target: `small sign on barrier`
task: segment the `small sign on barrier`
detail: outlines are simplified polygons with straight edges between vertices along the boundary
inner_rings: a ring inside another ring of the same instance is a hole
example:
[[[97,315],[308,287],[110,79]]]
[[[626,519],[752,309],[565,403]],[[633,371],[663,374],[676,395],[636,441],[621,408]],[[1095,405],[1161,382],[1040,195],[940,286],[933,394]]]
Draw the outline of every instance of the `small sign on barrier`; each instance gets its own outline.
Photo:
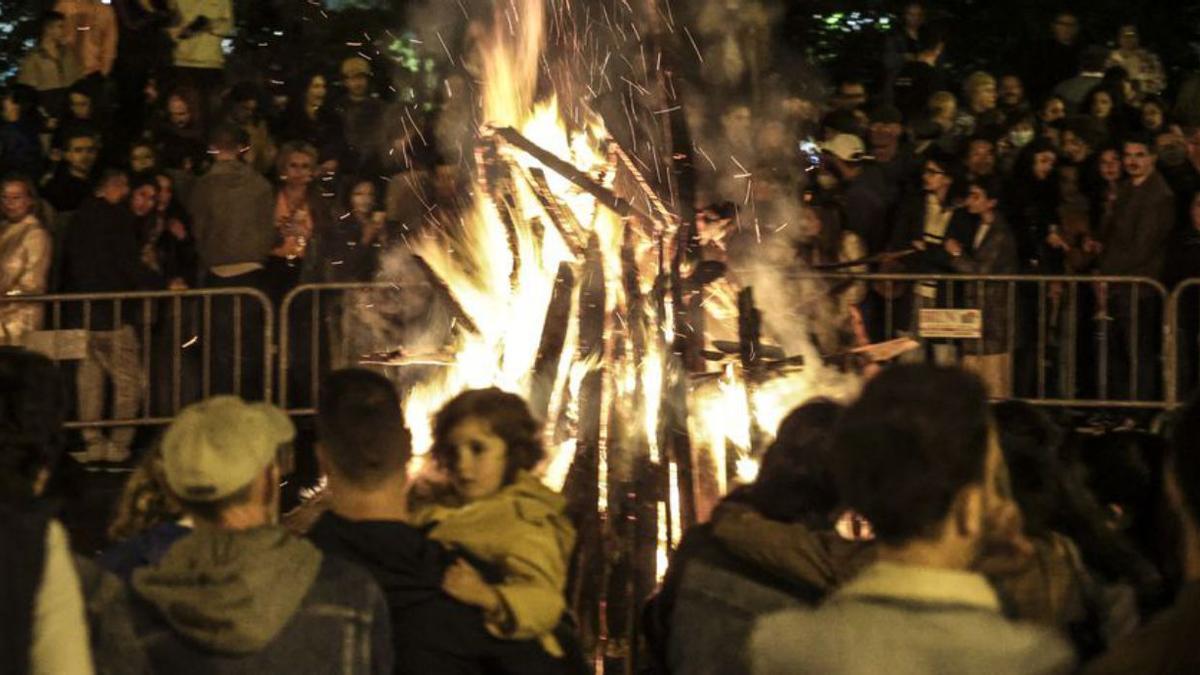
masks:
[[[920,309],[919,314],[919,333],[923,338],[981,339],[982,335],[982,312],[978,309]]]

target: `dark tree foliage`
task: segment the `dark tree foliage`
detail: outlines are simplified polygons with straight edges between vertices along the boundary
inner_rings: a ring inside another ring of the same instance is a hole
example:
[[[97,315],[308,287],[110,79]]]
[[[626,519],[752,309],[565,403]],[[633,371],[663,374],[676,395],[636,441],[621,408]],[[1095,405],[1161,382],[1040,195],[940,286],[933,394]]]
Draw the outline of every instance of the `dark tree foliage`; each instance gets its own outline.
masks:
[[[1119,24],[1133,22],[1140,28],[1142,44],[1158,53],[1169,70],[1174,85],[1197,66],[1197,44],[1200,40],[1200,3],[1171,0],[1085,0],[1059,3],[1042,0],[926,0],[929,18],[943,20],[948,28],[947,63],[956,74],[964,75],[985,65],[997,70],[1010,67],[1020,68],[1032,42],[1049,36],[1049,26],[1054,14],[1063,8],[1075,11],[1081,23],[1083,43],[1112,45]],[[895,22],[906,3],[902,0],[782,0],[786,6],[785,18],[779,27],[780,43],[829,67],[834,75],[877,76],[884,34],[872,25],[855,30],[848,19],[855,11],[878,25],[878,19],[887,16]],[[841,13],[839,22],[830,18]]]

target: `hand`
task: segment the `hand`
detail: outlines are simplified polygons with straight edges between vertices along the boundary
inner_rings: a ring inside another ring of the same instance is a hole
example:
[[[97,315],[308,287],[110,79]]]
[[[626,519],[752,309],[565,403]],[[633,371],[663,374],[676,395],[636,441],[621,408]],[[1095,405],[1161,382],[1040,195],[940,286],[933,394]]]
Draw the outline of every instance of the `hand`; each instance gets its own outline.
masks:
[[[182,278],[177,277],[170,279],[167,286],[169,290],[175,291],[188,290],[189,286]]]
[[[912,248],[918,251],[926,251],[926,243],[922,240],[914,240],[911,242]]]
[[[1083,251],[1090,254],[1100,254],[1103,250],[1103,245],[1098,241],[1089,237],[1083,243]]]
[[[184,240],[187,236],[187,232],[186,228],[180,220],[174,218],[169,221],[167,229],[177,240]]]
[[[952,256],[961,256],[963,253],[962,245],[955,239],[947,239],[944,244],[945,250]]]
[[[497,591],[483,579],[479,572],[465,560],[459,559],[447,568],[443,578],[442,589],[449,596],[463,603],[481,608],[488,612],[494,612],[503,604]]]
[[[1069,251],[1070,247],[1058,232],[1052,232],[1047,237],[1045,241],[1050,247],[1064,251]]]

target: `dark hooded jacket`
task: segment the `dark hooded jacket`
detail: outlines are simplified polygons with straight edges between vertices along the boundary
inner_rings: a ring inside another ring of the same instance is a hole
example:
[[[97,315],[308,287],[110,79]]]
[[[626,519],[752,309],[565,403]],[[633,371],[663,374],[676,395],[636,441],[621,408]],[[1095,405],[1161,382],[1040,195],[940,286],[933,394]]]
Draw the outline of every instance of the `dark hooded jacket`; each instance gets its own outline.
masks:
[[[545,652],[537,640],[504,640],[493,636],[484,628],[484,617],[479,609],[452,600],[441,591],[443,573],[455,556],[441,544],[428,538],[422,530],[399,521],[352,521],[326,511],[307,534],[324,553],[352,561],[369,571],[383,590],[392,619],[392,632],[397,673],[481,674],[486,673],[571,673],[567,659],[555,659]],[[470,561],[491,582],[498,581],[499,574],[478,560]]]
[[[340,558],[324,555],[310,543],[279,527],[268,526],[242,531],[227,531],[204,526],[176,542],[158,563],[135,571],[132,578],[134,630],[154,672],[185,674],[239,673],[262,675],[269,673],[360,675],[379,675],[392,672],[393,663],[387,607],[377,584],[360,568]]]
[[[680,674],[695,673],[713,674],[747,672],[749,665],[745,646],[756,618],[788,607],[814,606],[873,558],[870,545],[842,540],[834,533],[813,532],[804,524],[770,520],[749,506],[728,501],[716,509],[711,522],[689,529],[676,552],[658,597],[649,604],[647,619],[650,642],[657,647],[660,671]]]

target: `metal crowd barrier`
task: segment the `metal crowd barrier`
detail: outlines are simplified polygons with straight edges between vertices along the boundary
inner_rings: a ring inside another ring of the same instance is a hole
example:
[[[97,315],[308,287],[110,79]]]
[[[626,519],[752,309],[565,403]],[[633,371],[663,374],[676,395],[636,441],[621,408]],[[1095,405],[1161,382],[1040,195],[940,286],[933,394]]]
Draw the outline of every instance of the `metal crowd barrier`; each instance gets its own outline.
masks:
[[[904,358],[966,364],[970,356],[1007,355],[1007,379],[1013,389],[1000,395],[1048,406],[1169,408],[1175,400],[1172,331],[1167,329],[1169,309],[1167,288],[1154,279],[1138,277],[1031,275],[907,274],[811,274],[792,277],[797,283],[816,282],[837,290],[856,284],[869,287],[858,307],[873,341],[910,337],[918,340],[922,347]]]
[[[18,295],[0,297],[0,344],[20,345],[45,354],[60,363],[74,400],[69,402],[68,428],[127,427],[165,424],[185,405],[215,394],[230,393],[257,400],[272,400],[272,347],[274,343],[274,312],[268,297],[251,287],[195,290],[82,294]],[[80,415],[88,407],[93,414]]]
[[[361,364],[361,355],[377,352],[385,352],[401,345],[402,339],[389,339],[389,333],[402,331],[388,324],[388,316],[413,304],[412,297],[431,304],[431,284],[382,282],[302,284],[291,290],[280,303],[278,404],[291,415],[314,415],[322,375],[333,369]],[[406,295],[415,290],[419,296]]]
[[[858,307],[876,342],[910,336],[920,342],[921,348],[903,357],[967,365],[986,343],[1008,357],[1006,378],[1013,388],[1000,396],[1050,406],[1164,408],[1174,405],[1178,398],[1173,335],[1175,297],[1154,279],[1131,277],[938,274],[808,274],[789,276],[780,283],[817,282],[836,293],[855,283],[871,288]],[[279,404],[292,414],[310,414],[314,411],[321,374],[356,361],[348,356],[400,346],[400,340],[356,344],[358,329],[348,322],[345,307],[353,306],[373,312],[370,305],[385,296],[377,292],[401,294],[401,285],[385,283],[304,284],[291,291],[281,304]],[[759,305],[767,312],[778,311],[779,303],[762,289],[755,289]],[[932,299],[921,296],[921,286],[934,291]]]

